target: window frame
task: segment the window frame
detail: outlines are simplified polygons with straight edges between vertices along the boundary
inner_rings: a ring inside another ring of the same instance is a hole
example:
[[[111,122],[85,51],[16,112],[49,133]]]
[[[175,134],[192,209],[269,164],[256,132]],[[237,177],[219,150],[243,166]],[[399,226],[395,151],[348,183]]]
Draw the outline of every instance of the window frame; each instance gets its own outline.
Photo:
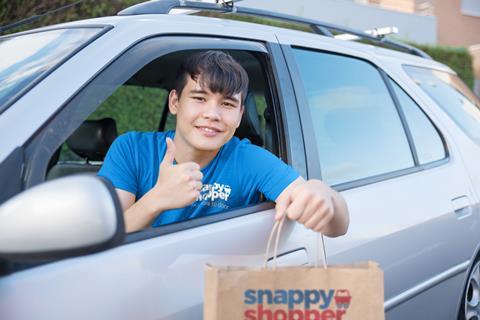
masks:
[[[276,132],[273,132],[274,140],[278,145],[279,157],[290,164],[295,157],[297,166],[300,165],[300,173],[304,168],[305,162],[301,155],[292,155],[291,148],[296,148],[291,139],[285,139],[290,135],[281,128],[301,127],[294,123],[296,109],[292,108],[288,109],[283,98],[293,96],[293,92],[285,84],[279,85],[280,81],[289,76],[284,74],[286,69],[284,62],[278,56],[281,52],[276,43],[229,38],[192,35],[161,35],[141,40],[134,44],[107,65],[74,94],[25,145],[25,168],[23,178],[23,190],[45,181],[45,175],[50,158],[72,132],[101,105],[97,103],[86,103],[82,100],[82,96],[93,97],[88,96],[88,90],[110,77],[114,73],[118,78],[116,88],[127,80],[120,77],[129,77],[151,61],[169,53],[186,50],[204,50],[209,49],[242,50],[258,54],[266,58],[258,59],[264,70],[268,87],[266,93],[272,99],[273,117],[272,123]],[[134,242],[188,229],[274,208],[273,202],[265,202],[231,210],[221,214],[198,218],[156,228],[148,228],[138,232],[126,235],[123,244]],[[108,97],[113,93],[115,89],[104,95]],[[130,62],[125,66],[124,61]]]
[[[307,169],[311,178],[322,179],[321,168],[318,145],[315,137],[313,123],[306,93],[302,85],[303,81],[294,54],[294,49],[306,50],[314,52],[330,54],[358,60],[362,61],[372,66],[379,74],[390,96],[398,114],[408,142],[414,163],[412,167],[402,169],[341,183],[335,184],[331,186],[334,190],[342,191],[360,187],[411,174],[446,164],[450,161],[450,154],[444,136],[432,120],[416,101],[412,98],[421,110],[434,126],[442,140],[446,154],[446,158],[425,164],[419,164],[416,147],[402,108],[391,84],[388,82],[390,78],[398,84],[392,76],[388,74],[380,67],[373,62],[364,58],[347,54],[301,45],[291,44],[293,45],[283,45],[282,47],[292,80],[302,125],[303,135],[305,138],[306,153]]]
[[[441,131],[432,119],[428,115],[414,98],[396,81],[392,77],[388,75],[382,70],[380,71],[385,74],[384,82],[385,81],[389,89],[391,95],[397,107],[402,113],[405,119],[405,123],[408,128],[410,136],[411,134],[410,129],[408,123],[404,114],[403,108],[391,83],[394,82],[405,94],[409,98],[410,98],[424,115],[433,127],[439,136],[442,142],[443,147],[445,152],[445,157],[441,159],[436,160],[421,164],[417,153],[415,155],[415,165],[424,169],[428,169],[443,164],[446,159],[447,161],[450,157],[450,154],[446,140],[444,136]],[[411,140],[414,142],[413,135]],[[416,145],[415,148],[416,151]]]

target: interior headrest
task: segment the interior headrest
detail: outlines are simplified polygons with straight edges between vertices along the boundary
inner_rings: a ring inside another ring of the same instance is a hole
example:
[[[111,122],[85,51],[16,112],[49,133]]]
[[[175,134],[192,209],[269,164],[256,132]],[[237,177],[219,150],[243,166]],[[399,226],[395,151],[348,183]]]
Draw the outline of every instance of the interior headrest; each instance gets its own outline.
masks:
[[[115,120],[111,118],[104,118],[97,120],[87,120],[66,140],[67,144],[71,150],[81,157],[91,161],[102,161],[104,158],[110,146],[118,135]]]
[[[260,119],[257,110],[254,94],[250,92],[247,96],[245,100],[245,108],[244,112],[239,128],[237,128],[235,135],[241,138],[247,138],[254,144],[261,146],[263,145],[263,140],[262,140]]]

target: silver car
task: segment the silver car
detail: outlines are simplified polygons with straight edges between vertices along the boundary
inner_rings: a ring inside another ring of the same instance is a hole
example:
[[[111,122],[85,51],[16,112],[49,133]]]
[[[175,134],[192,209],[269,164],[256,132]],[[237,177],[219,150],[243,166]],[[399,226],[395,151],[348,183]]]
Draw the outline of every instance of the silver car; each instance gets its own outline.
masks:
[[[379,263],[385,274],[385,309],[387,319],[472,319],[480,318],[480,205],[480,102],[450,68],[431,59],[418,50],[357,31],[310,20],[225,5],[158,0],[131,7],[114,16],[68,23],[0,37],[0,306],[0,319],[202,319],[204,264],[261,266],[268,235],[272,227],[274,204],[266,202],[209,216],[124,235],[122,212],[110,183],[95,176],[111,143],[122,132],[134,130],[164,131],[174,126],[174,121],[166,110],[167,94],[181,60],[194,51],[211,49],[226,50],[246,68],[251,82],[244,118],[236,134],[275,153],[305,177],[322,179],[341,192],[349,205],[351,222],[346,236],[325,240],[329,264],[336,264],[372,260]],[[180,6],[272,16],[313,26],[312,33],[209,17],[166,14],[171,8]],[[279,249],[282,265],[313,265],[315,261],[315,234],[298,224],[288,222]],[[334,38],[336,33],[350,33],[371,41],[373,46]]]

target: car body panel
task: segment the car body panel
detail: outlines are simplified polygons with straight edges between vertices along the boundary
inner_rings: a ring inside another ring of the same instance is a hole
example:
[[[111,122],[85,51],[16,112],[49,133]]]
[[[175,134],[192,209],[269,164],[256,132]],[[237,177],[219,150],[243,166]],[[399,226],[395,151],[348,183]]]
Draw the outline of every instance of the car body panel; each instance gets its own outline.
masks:
[[[136,242],[95,254],[56,262],[23,271],[4,277],[0,282],[0,308],[3,319],[32,319],[39,315],[47,319],[59,319],[68,314],[68,319],[197,319],[202,312],[203,290],[203,272],[205,264],[259,266],[263,265],[267,239],[273,224],[273,210],[265,211],[147,240]],[[305,255],[298,255],[296,251],[304,246],[304,235],[308,230],[289,221],[283,228],[279,252],[285,261],[290,251],[294,258],[287,262],[291,265],[302,265],[307,263]],[[131,308],[121,308],[127,305],[135,306]],[[95,306],[94,310],[86,306]]]

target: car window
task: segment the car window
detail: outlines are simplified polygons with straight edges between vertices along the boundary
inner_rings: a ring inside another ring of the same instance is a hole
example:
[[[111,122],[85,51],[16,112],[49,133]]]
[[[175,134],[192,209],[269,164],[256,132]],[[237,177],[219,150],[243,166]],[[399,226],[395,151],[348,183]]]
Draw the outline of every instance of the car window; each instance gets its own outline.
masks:
[[[391,79],[389,79],[401,107],[405,115],[406,120],[415,145],[418,158],[420,164],[425,164],[445,158],[446,153],[442,138],[437,130],[429,119],[411,97],[409,97],[403,89]]]
[[[480,144],[480,101],[456,75],[441,71],[431,69],[409,66],[404,66],[404,69],[411,78],[451,117],[464,132],[478,144]]]
[[[7,104],[17,96],[32,83],[54,68],[62,60],[77,49],[102,30],[102,28],[76,28],[72,29],[59,29],[47,31],[2,38],[0,40],[0,113]]]
[[[365,61],[345,56],[294,48],[294,57],[298,66],[312,120],[319,156],[322,178],[328,183],[334,185],[408,168],[414,166],[414,161],[400,117],[384,81],[377,69]]]

